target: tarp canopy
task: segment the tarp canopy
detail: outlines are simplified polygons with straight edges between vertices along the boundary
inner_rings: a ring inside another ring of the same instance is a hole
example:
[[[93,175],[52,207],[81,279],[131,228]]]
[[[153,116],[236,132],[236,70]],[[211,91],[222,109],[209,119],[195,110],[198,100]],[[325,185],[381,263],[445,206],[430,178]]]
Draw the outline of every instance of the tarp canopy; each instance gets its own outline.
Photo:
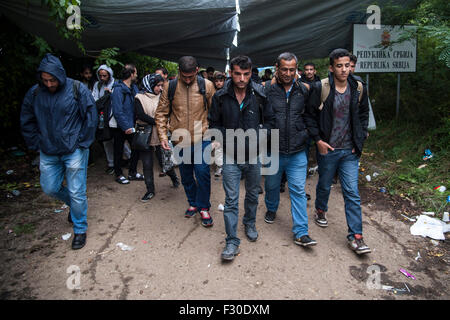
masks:
[[[353,1],[339,0],[316,1],[304,0],[167,0],[97,0],[93,1],[81,0],[81,15],[89,21],[85,28],[81,39],[88,55],[96,56],[103,48],[118,47],[122,52],[133,51],[175,62],[183,55],[194,55],[202,66],[211,66],[224,70],[228,58],[240,54],[245,54],[251,57],[255,65],[262,66],[273,65],[278,55],[286,51],[294,52],[301,60],[326,57],[332,49],[340,47],[351,49],[353,23],[365,23],[368,16],[366,11],[372,0]],[[49,21],[47,8],[41,6],[41,0],[1,0],[0,5],[0,12],[26,31],[41,37],[54,47],[76,56],[81,54],[73,41],[65,40],[58,34],[53,22]]]

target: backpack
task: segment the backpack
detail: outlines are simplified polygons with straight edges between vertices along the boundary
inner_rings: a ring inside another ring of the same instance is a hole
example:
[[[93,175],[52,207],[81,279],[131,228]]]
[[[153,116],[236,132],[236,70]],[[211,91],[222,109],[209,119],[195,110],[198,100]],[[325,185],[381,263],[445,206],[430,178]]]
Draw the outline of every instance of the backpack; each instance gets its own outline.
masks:
[[[328,98],[330,91],[329,77],[321,80],[321,103],[319,107],[319,111],[323,109],[323,105],[327,98]],[[357,80],[357,84],[358,84],[357,90],[359,94],[358,102],[360,103],[362,99],[363,91],[363,86],[362,82]]]
[[[110,121],[112,116],[111,111],[111,93],[106,91],[101,98],[96,101],[96,105],[98,114],[98,126],[96,132],[96,139],[101,142],[106,141],[112,139],[112,136],[109,125],[109,121]],[[103,128],[99,128],[100,122],[101,113],[103,113],[104,120],[103,121]],[[125,92],[123,95],[123,100],[125,100]]]
[[[177,86],[178,78],[176,78],[169,81],[168,95],[169,103],[169,117],[172,112],[172,104]],[[205,79],[199,76],[197,76],[197,81],[199,88],[199,92],[203,95],[204,105],[205,110],[209,110],[209,106],[208,101],[206,97],[206,88]]]

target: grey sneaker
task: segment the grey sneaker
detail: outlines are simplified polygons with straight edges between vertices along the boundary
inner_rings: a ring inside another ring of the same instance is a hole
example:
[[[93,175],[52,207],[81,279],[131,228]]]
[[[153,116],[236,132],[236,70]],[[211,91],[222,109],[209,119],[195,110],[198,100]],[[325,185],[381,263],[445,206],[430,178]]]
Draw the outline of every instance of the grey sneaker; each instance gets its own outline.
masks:
[[[245,232],[247,237],[249,241],[253,242],[257,240],[258,236],[258,233],[254,225],[253,226],[249,225],[245,225]]]
[[[356,252],[358,254],[364,254],[369,253],[372,251],[371,250],[364,242],[362,235],[358,234],[355,234],[354,239],[350,240],[348,240],[348,244],[352,250]]]
[[[308,235],[304,235],[299,238],[294,237],[294,243],[298,245],[306,247],[307,246],[312,246],[317,244],[317,242],[309,237]]]
[[[224,249],[221,255],[222,259],[225,260],[234,260],[234,257],[239,254],[240,251],[239,246],[236,245],[231,243],[228,243]]]
[[[316,209],[315,218],[314,220],[317,225],[324,228],[328,226],[328,223],[325,215],[325,211],[324,211],[320,209]]]
[[[276,212],[267,211],[265,215],[264,220],[265,222],[270,224],[274,223],[275,218],[276,216]]]

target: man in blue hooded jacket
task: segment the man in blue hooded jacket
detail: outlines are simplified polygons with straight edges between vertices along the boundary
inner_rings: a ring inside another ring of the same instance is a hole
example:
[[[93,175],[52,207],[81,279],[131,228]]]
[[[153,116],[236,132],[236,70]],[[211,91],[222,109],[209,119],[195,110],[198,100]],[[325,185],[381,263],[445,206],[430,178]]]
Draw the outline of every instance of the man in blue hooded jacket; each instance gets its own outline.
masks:
[[[66,72],[59,59],[48,53],[41,62],[37,71],[39,83],[28,90],[23,101],[20,120],[23,137],[29,148],[36,151],[40,151],[40,183],[44,192],[64,202],[70,207],[68,221],[73,222],[74,236],[72,243],[72,249],[79,249],[85,246],[86,240],[88,204],[86,194],[87,166],[90,146],[94,140],[98,120],[95,102],[89,89],[83,84],[66,76]],[[61,185],[66,177],[66,186]]]

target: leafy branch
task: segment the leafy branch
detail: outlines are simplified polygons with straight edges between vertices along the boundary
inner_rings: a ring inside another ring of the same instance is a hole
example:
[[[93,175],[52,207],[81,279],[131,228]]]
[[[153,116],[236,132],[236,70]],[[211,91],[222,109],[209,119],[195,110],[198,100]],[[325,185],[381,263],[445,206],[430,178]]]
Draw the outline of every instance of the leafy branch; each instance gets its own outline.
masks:
[[[111,67],[117,64],[123,67],[123,63],[114,58],[119,54],[119,48],[115,47],[112,48],[108,48],[104,49],[100,52],[100,55],[96,58],[95,63],[94,69],[98,69],[99,65],[105,64]]]
[[[41,0],[41,5],[47,7],[49,11],[49,19],[54,22],[57,30],[60,36],[65,39],[69,39],[74,41],[81,52],[85,55],[86,51],[81,41],[82,33],[84,29],[81,23],[75,28],[69,29],[66,22],[69,17],[69,7],[74,6],[81,7],[81,0]],[[80,17],[83,22],[87,22],[86,18]]]

